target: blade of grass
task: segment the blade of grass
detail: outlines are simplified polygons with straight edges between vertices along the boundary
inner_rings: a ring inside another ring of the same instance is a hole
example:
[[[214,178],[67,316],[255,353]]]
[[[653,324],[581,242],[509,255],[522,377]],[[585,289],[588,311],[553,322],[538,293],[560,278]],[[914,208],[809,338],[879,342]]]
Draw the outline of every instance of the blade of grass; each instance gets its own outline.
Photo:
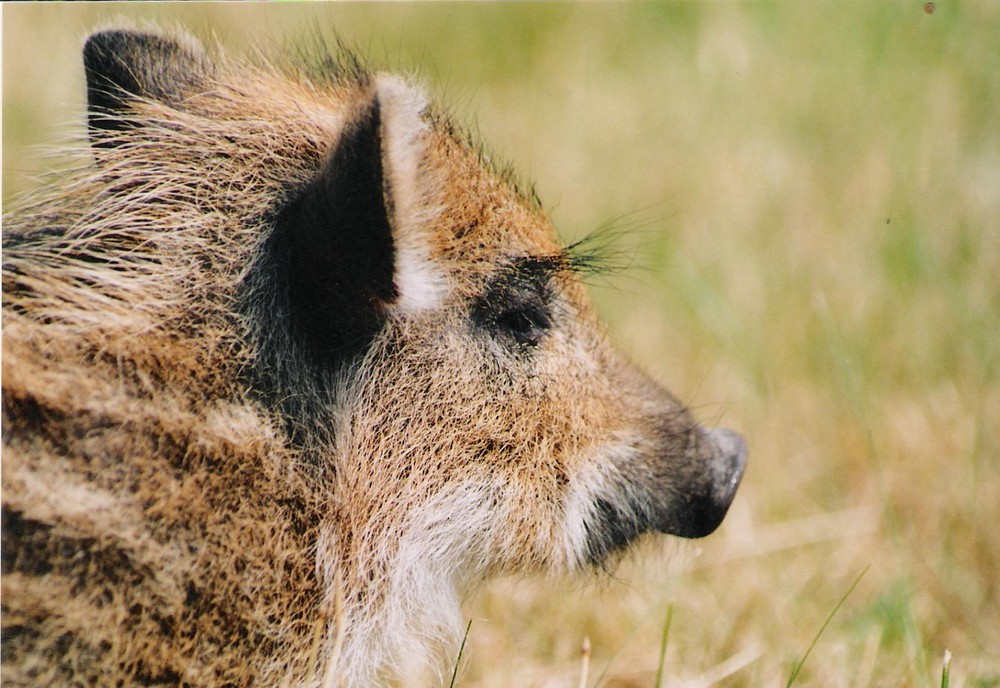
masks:
[[[586,688],[588,680],[589,670],[589,663],[591,652],[591,644],[589,638],[585,636],[581,648],[581,674],[579,684],[579,688]]]
[[[449,688],[454,688],[457,679],[457,675],[461,660],[471,627],[472,619],[470,619],[465,630],[458,653],[456,658],[452,675],[449,685]]]
[[[834,607],[810,644],[802,658],[795,667],[790,676],[785,688],[790,688],[794,683],[814,647],[834,616],[867,572],[870,566],[866,566],[865,568],[858,576],[844,595],[840,599]]]
[[[943,659],[941,683],[941,688],[949,688],[950,678],[950,665],[952,657],[951,652],[946,649],[944,653]]]
[[[668,644],[669,632],[672,618],[673,608],[673,604],[669,604],[661,637],[660,654],[655,683],[656,688],[662,688],[663,684],[663,678],[665,663],[665,658]]]

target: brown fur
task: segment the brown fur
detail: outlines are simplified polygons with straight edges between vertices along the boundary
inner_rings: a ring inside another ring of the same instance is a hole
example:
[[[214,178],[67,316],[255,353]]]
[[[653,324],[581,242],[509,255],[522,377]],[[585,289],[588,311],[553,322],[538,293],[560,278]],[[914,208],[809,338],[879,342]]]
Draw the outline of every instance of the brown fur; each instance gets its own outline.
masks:
[[[456,641],[457,603],[479,580],[504,571],[573,570],[598,562],[646,529],[701,535],[715,526],[686,526],[686,495],[710,490],[724,511],[742,471],[743,448],[702,431],[675,400],[613,352],[588,306],[572,252],[562,248],[538,204],[490,166],[441,111],[423,107],[419,92],[400,81],[368,74],[351,58],[315,71],[210,58],[189,38],[154,37],[144,50],[127,43],[121,59],[136,76],[139,99],[130,99],[111,129],[94,133],[95,159],[5,218],[3,342],[3,679],[13,685],[319,685],[325,675],[341,674],[351,686],[410,674]],[[380,114],[384,188],[396,257],[393,289],[356,305],[378,319],[378,329],[360,355],[321,375],[301,354],[294,335],[272,333],[274,283],[260,265],[275,218],[373,111]],[[513,299],[545,293],[549,321],[536,341],[514,345],[488,294],[514,273]],[[523,259],[536,268],[545,287],[519,287]]]

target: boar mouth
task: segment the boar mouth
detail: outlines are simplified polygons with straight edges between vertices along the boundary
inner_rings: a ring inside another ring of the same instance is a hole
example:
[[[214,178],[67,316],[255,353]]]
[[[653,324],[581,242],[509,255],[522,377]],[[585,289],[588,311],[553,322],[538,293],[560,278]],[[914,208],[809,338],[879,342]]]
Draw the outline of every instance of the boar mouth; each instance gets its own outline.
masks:
[[[642,533],[652,530],[686,538],[702,538],[714,532],[722,522],[732,502],[746,468],[747,448],[743,438],[737,433],[729,430],[699,431],[703,455],[670,480],[658,479],[652,474],[637,476],[632,468],[632,480],[614,499],[602,495],[594,500],[591,517],[585,525],[587,536],[587,558],[594,564],[600,564],[613,552],[623,549]]]

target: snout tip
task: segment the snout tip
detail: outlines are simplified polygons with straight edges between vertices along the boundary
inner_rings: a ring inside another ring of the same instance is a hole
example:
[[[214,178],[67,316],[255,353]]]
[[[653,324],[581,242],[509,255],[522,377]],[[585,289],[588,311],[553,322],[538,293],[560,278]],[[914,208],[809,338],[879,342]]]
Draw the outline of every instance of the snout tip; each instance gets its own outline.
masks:
[[[714,532],[722,522],[734,498],[746,468],[748,451],[742,435],[727,429],[708,431],[705,436],[710,443],[712,453],[703,470],[699,488],[681,496],[661,529],[665,532],[687,538],[702,538]]]
[[[744,438],[737,432],[727,429],[718,429],[710,432],[709,436],[715,444],[715,456],[713,460],[713,467],[716,473],[716,491],[719,497],[727,504],[732,501],[746,468],[748,451]]]

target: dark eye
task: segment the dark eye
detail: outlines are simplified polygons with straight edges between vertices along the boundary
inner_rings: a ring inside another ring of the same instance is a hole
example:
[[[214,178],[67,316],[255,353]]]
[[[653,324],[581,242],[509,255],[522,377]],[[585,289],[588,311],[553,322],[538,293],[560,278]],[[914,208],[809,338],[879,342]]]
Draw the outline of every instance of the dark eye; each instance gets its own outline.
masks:
[[[558,267],[553,259],[526,257],[512,260],[508,265],[501,268],[487,284],[481,296],[473,302],[471,311],[472,321],[496,340],[507,345],[523,348],[537,346],[552,326],[552,306],[554,299],[552,276]]]
[[[541,305],[530,304],[524,306],[504,311],[496,317],[495,326],[498,332],[508,335],[522,345],[537,345],[551,325],[549,316]]]

